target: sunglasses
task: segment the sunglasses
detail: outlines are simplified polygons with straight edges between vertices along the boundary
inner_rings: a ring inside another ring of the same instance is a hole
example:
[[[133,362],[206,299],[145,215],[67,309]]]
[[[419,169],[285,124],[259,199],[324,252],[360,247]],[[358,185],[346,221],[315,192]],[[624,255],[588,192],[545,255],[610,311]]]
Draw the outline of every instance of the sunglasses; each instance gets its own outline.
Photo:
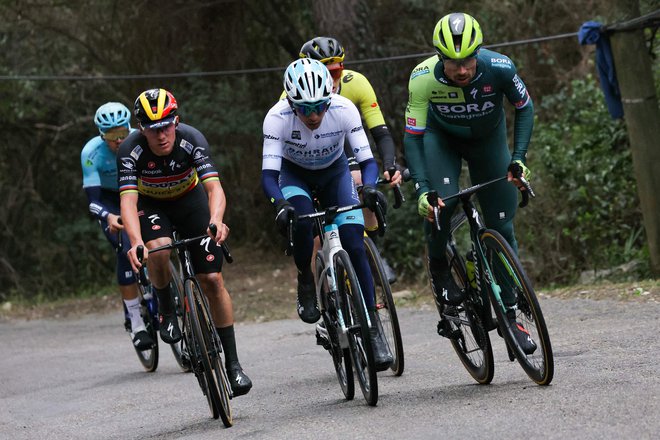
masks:
[[[316,103],[312,104],[303,104],[291,103],[296,113],[301,114],[305,116],[309,116],[313,113],[320,114],[327,110],[330,105],[330,100],[320,101]]]
[[[476,54],[466,58],[458,59],[454,59],[448,58],[441,56],[440,57],[444,64],[450,65],[456,68],[463,67],[469,67],[475,63],[476,63]]]
[[[124,139],[129,135],[129,131],[128,128],[124,128],[126,129],[120,129],[109,132],[103,134],[102,137],[105,141],[109,141],[114,142],[119,141]]]

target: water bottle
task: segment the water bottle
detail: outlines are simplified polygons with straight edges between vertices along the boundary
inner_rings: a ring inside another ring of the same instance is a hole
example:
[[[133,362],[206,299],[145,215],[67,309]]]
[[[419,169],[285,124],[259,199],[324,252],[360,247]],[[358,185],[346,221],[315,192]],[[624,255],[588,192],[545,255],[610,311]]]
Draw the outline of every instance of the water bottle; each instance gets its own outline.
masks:
[[[471,287],[476,289],[477,287],[476,279],[475,274],[475,269],[473,256],[471,251],[466,254],[466,269],[468,281]]]

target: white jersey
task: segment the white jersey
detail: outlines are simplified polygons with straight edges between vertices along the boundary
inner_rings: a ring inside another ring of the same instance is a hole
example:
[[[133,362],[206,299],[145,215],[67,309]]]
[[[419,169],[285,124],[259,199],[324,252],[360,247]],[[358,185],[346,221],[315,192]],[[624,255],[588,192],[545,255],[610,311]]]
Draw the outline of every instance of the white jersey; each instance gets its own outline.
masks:
[[[349,143],[358,162],[362,162],[373,157],[369,142],[363,127],[359,111],[349,99],[333,93],[330,107],[326,112],[320,125],[317,129],[311,130],[293,113],[287,100],[281,100],[272,107],[265,118],[263,126],[263,148],[262,169],[280,171],[283,158],[305,169],[314,170],[327,168],[343,154],[345,137]]]

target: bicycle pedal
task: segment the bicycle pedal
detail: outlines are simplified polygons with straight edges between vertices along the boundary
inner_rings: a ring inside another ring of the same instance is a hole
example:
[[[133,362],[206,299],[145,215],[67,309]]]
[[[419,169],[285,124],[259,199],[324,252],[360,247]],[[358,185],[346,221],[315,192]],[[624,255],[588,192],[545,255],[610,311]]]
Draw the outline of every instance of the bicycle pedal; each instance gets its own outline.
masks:
[[[320,332],[317,328],[316,335],[316,344],[322,346],[323,346],[324,349],[329,350],[331,349],[331,345],[329,340],[329,336],[326,331],[324,335],[323,336]]]
[[[461,337],[461,331],[457,329],[452,330],[450,325],[448,321],[442,320],[438,322],[437,329],[437,333],[441,336],[453,340],[459,340]]]

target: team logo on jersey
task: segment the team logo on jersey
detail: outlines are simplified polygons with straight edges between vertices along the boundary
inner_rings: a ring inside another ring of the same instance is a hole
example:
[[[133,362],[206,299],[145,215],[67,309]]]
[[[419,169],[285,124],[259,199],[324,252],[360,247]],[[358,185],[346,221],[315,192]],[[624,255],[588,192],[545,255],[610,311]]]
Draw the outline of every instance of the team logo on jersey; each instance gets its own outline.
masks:
[[[415,69],[411,72],[410,80],[422,75],[429,74],[430,70],[428,66],[422,66],[424,67],[419,67]]]
[[[343,82],[346,83],[350,82],[354,77],[355,76],[351,73],[348,73],[344,75],[342,79]]]
[[[494,67],[511,69],[512,67],[512,63],[510,59],[502,58],[491,58],[491,63]]]
[[[210,254],[206,256],[206,260],[209,262],[215,261],[213,260],[215,259],[214,255]]]
[[[407,117],[407,125],[412,126],[416,126],[416,118]]]
[[[184,139],[182,139],[180,143],[180,147],[184,149],[188,154],[191,154],[193,147],[193,145],[189,142]]]
[[[301,134],[299,130],[293,130],[291,134],[291,138],[294,139],[301,140]]]
[[[147,167],[150,169],[154,169],[156,165],[155,162],[151,161],[149,163],[148,161]]]
[[[484,85],[482,89],[483,93],[492,93],[493,90],[492,85]]]
[[[378,103],[377,102],[373,102],[370,106],[373,108],[377,107],[378,105]]]
[[[161,226],[159,225],[153,225],[151,229],[154,230],[160,230],[161,228]]]
[[[142,147],[138,145],[131,151],[130,156],[137,161],[142,153],[143,151]]]
[[[132,159],[128,158],[125,158],[121,160],[122,164],[123,167],[129,170],[133,170],[135,164]]]
[[[274,140],[279,140],[279,138],[275,136],[268,134],[263,134],[263,138],[265,139]]]
[[[472,98],[476,100],[477,95],[478,91],[476,88],[473,88],[470,92],[470,93],[472,97]]]

